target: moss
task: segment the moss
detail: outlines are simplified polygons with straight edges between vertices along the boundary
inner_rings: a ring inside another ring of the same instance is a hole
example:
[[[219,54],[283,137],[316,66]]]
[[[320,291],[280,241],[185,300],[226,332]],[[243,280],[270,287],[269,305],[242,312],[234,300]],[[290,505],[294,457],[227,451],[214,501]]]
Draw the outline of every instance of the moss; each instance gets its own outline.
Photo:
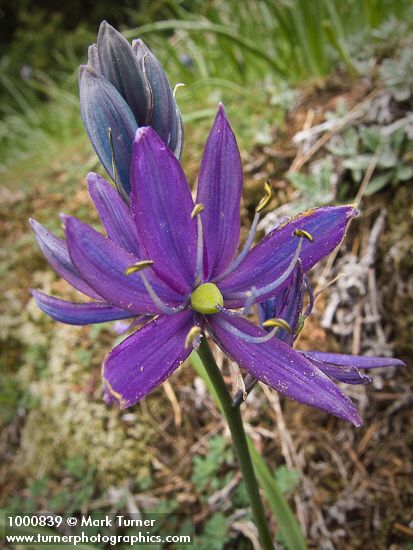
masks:
[[[36,478],[59,474],[61,466],[67,458],[80,457],[95,471],[98,483],[103,488],[113,485],[121,485],[128,480],[148,477],[151,458],[146,449],[147,444],[156,442],[156,432],[150,421],[141,412],[135,415],[108,406],[103,402],[100,378],[100,363],[103,347],[98,340],[89,339],[89,328],[70,327],[49,321],[35,310],[31,302],[26,317],[20,326],[20,337],[23,344],[27,346],[25,356],[29,360],[22,365],[17,375],[22,388],[33,396],[35,405],[29,410],[21,432],[20,445],[13,467],[23,478]],[[27,350],[32,350],[38,341],[42,343],[45,356],[41,366],[30,359],[32,355]]]

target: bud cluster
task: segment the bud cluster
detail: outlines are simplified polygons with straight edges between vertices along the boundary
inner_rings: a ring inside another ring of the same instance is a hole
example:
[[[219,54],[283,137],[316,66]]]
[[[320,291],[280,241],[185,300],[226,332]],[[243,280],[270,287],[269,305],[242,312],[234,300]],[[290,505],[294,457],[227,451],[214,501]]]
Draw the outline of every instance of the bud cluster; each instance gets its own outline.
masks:
[[[141,39],[133,40],[132,45],[115,29],[105,21],[100,24],[97,42],[89,47],[87,65],[80,66],[79,75],[80,103],[82,120],[93,147],[106,171],[115,182],[121,194],[126,200],[130,193],[130,171],[132,152],[132,145],[137,128],[143,126],[151,126],[179,160],[183,143],[183,127],[181,117],[166,75],[160,63]]]

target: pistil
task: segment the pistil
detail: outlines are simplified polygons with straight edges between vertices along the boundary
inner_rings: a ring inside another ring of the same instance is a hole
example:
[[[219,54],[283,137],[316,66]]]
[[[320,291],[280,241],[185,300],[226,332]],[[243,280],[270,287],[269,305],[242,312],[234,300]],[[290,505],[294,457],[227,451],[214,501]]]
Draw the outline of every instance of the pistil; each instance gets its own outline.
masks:
[[[212,283],[204,283],[194,290],[191,296],[191,305],[194,310],[202,314],[212,314],[217,313],[224,303],[222,294],[218,287]]]

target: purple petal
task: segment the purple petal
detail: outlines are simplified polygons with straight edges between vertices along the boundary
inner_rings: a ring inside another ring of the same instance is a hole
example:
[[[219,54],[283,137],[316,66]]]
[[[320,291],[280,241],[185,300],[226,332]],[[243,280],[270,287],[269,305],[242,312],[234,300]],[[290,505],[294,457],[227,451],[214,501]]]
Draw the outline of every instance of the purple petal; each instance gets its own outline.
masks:
[[[160,316],[130,336],[108,354],[103,365],[103,379],[106,392],[106,398],[111,402],[115,398],[123,409],[133,405],[159,385],[175,371],[190,353],[192,349],[185,349],[185,340],[188,333],[194,324],[193,312],[185,311],[172,316]]]
[[[129,331],[134,328],[135,329],[145,324],[153,319],[153,317],[148,315],[141,315],[134,317],[132,321],[128,320],[120,320],[114,323],[113,329],[116,334],[121,335]]]
[[[128,311],[114,307],[102,302],[97,302],[81,303],[71,302],[56,298],[35,290],[30,290],[39,308],[45,313],[55,320],[68,324],[79,325],[85,325],[95,323],[99,323],[116,320],[129,318],[133,315]]]
[[[379,357],[365,356],[342,354],[319,352],[321,351],[305,351],[305,355],[309,358],[330,363],[339,366],[354,366],[358,368],[368,369],[385,367],[396,366],[406,366],[406,364],[401,360],[395,358]]]
[[[108,174],[113,179],[126,198],[130,192],[130,165],[132,154],[132,144],[137,126],[135,118],[127,103],[114,86],[107,80],[96,72],[90,65],[80,67],[79,74],[80,107],[82,120],[92,145],[97,155]],[[113,154],[109,134],[111,128],[115,162],[117,174],[113,172]]]
[[[152,128],[146,127],[137,131],[133,149],[133,159],[131,171],[131,207],[138,230],[140,244],[147,257],[154,261],[154,271],[172,287],[179,292],[186,293],[190,290],[194,282],[196,258],[197,240],[196,220],[190,218],[194,205],[188,183],[178,161]]]
[[[242,191],[242,165],[236,139],[227,119],[222,105],[221,104],[208,138],[203,156],[199,175],[197,201],[205,206],[202,216],[205,243],[207,254],[207,278],[218,276],[229,265],[235,254],[239,243],[240,227],[240,203]]]
[[[114,242],[100,234],[92,228],[76,219],[68,217],[66,221],[67,238],[69,253],[74,263],[83,277],[108,303],[127,310],[132,314],[137,313],[155,314],[160,313],[145,289],[139,273],[126,276],[124,272],[126,268],[139,261],[137,257],[118,247]],[[182,297],[171,290],[153,274],[152,270],[149,268],[145,270],[145,275],[162,301],[172,305],[176,305],[182,302]]]
[[[254,287],[262,287],[272,282],[285,272],[293,257],[297,247],[298,239],[293,233],[295,229],[301,229],[311,234],[314,239],[313,243],[304,238],[300,256],[304,273],[306,272],[325,256],[331,253],[344,237],[347,224],[351,218],[358,214],[352,206],[341,206],[339,207],[324,207],[308,210],[289,220],[271,232],[259,243],[253,248],[237,270],[226,277],[219,285],[224,297],[226,307],[241,308],[246,298],[238,296]],[[287,287],[289,278],[277,290]],[[266,299],[269,295],[261,295],[259,301]]]
[[[268,319],[276,317],[282,318],[290,325],[292,332],[281,329],[277,332],[277,338],[292,346],[295,339],[302,307],[303,295],[303,274],[300,261],[294,271],[289,286],[275,297],[259,305],[260,323]]]
[[[353,365],[339,366],[315,359],[305,351],[301,353],[318,368],[328,376],[342,382],[349,384],[367,384],[372,382],[370,377],[359,372],[358,368]]]
[[[115,189],[99,175],[94,173],[89,173],[87,177],[89,192],[95,204],[102,222],[106,230],[108,237],[122,248],[140,258],[141,256],[138,240],[138,234],[130,210]]]
[[[304,282],[306,292],[307,290],[308,299],[308,303],[305,311],[303,315],[305,319],[306,318],[309,317],[313,309],[315,300],[314,291],[311,283],[308,276],[305,273],[304,278]]]
[[[76,289],[88,296],[95,299],[101,299],[100,295],[86,283],[77,269],[73,264],[68,251],[67,244],[64,240],[57,237],[34,219],[29,219],[30,223],[35,234],[37,242],[48,262],[57,273]]]
[[[277,312],[277,316],[287,321],[292,329],[292,333],[281,329],[277,334],[277,337],[292,346],[296,336],[302,307],[303,297],[303,273],[301,263],[300,261],[293,273],[286,295],[282,304]]]
[[[303,403],[326,411],[338,417],[349,421],[358,426],[363,425],[357,410],[353,404],[329,378],[304,357],[283,342],[275,338],[265,343],[248,343],[231,333],[222,326],[224,321],[246,334],[253,336],[263,336],[267,334],[264,330],[254,325],[242,317],[220,314],[208,316],[207,320],[215,340],[228,356],[256,378],[289,397]]]

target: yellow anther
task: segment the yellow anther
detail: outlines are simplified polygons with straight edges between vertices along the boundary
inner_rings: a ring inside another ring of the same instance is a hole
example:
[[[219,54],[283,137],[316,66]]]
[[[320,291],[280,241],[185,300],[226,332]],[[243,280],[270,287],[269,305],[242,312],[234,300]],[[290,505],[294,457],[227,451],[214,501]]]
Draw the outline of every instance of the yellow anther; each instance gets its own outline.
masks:
[[[204,210],[204,205],[201,203],[197,203],[199,204],[196,204],[191,214],[191,218],[193,219],[194,218],[198,215]]]
[[[311,242],[315,241],[314,240],[313,236],[308,232],[304,230],[300,229],[295,229],[293,233],[294,236],[303,237],[307,239]]]
[[[260,200],[255,210],[258,213],[262,211],[269,203],[271,199],[272,195],[272,189],[268,181],[266,181],[264,185],[265,194]]]
[[[144,260],[133,264],[125,269],[124,274],[126,275],[130,275],[136,272],[138,272],[152,266],[155,262],[151,260]]]
[[[173,98],[176,99],[176,95],[177,91],[180,87],[184,87],[186,86],[185,83],[180,82],[178,83],[174,86],[173,94]]]
[[[193,342],[201,333],[202,332],[200,327],[198,326],[193,326],[189,331],[186,337],[184,347],[185,345],[185,349],[189,349]]]
[[[274,319],[269,319],[265,321],[262,325],[263,327],[268,328],[277,327],[286,330],[291,333],[293,332],[291,327],[284,319],[278,318],[272,318]]]

